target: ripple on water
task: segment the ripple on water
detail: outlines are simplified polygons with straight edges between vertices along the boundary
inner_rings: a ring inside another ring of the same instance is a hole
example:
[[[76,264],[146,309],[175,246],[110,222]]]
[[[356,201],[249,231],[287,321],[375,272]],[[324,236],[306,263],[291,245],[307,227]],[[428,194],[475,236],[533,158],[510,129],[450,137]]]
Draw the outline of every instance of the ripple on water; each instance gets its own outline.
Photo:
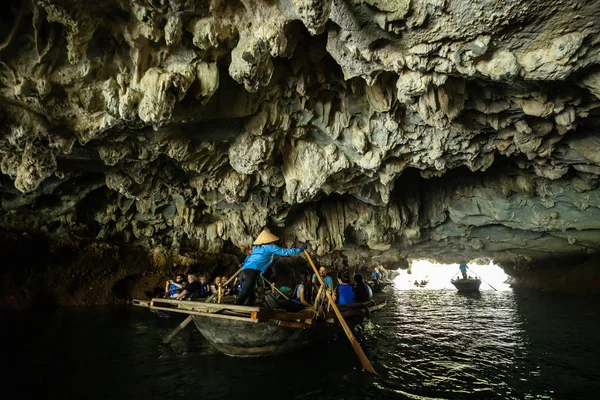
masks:
[[[208,344],[195,329],[185,329],[168,347],[160,344],[162,337],[184,318],[160,319],[145,310],[100,309],[82,310],[61,309],[56,314],[39,316],[13,316],[2,321],[11,328],[4,343],[26,343],[9,347],[5,356],[14,362],[7,378],[12,382],[29,379],[19,386],[19,397],[41,391],[45,398],[158,398],[165,399],[187,397],[214,399],[237,397],[269,399],[291,398],[340,399],[389,398],[432,399],[436,398],[509,399],[536,398],[594,398],[600,387],[599,369],[600,351],[596,343],[600,325],[594,303],[586,299],[538,295],[521,295],[511,292],[483,292],[478,296],[462,296],[453,291],[435,290],[394,291],[388,300],[388,307],[355,330],[356,335],[379,374],[373,377],[361,372],[355,357],[343,335],[300,352],[285,356],[261,359],[237,359],[222,355]]]

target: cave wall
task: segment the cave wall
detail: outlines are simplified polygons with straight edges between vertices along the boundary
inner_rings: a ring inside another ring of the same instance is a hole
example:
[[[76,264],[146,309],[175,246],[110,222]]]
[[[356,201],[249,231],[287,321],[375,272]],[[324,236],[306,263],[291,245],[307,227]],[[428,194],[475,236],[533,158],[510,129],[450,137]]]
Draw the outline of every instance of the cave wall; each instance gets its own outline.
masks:
[[[164,293],[166,279],[174,279],[176,274],[192,273],[210,280],[217,276],[234,274],[239,268],[240,256],[236,254],[193,252],[181,252],[165,248],[149,249],[143,246],[92,240],[68,240],[55,238],[40,234],[6,231],[0,233],[0,252],[3,258],[3,267],[0,273],[0,308],[23,309],[37,308],[42,309],[51,308],[58,305],[69,306],[107,305],[128,303],[133,299],[148,299]]]
[[[599,174],[600,61],[600,2],[580,0],[483,2],[471,0],[424,0],[391,2],[382,0],[287,0],[271,1],[111,0],[95,3],[74,0],[14,1],[4,3],[0,33],[0,227],[73,241],[107,241],[148,248],[166,247],[175,251],[221,251],[230,244],[243,250],[264,227],[269,227],[289,245],[305,242],[320,256],[341,252],[353,262],[367,264],[381,259],[391,266],[405,265],[407,258],[433,258],[444,261],[490,256],[513,273],[546,263],[572,265],[592,259],[600,246]]]

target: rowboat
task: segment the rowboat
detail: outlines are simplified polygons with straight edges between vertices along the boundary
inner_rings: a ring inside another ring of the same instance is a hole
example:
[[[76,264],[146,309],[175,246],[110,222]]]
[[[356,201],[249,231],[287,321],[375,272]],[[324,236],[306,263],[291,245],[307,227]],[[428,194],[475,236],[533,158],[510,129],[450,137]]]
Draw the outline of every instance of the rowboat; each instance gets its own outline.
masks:
[[[482,281],[479,279],[454,279],[450,281],[456,288],[460,292],[478,292]]]
[[[393,283],[389,281],[385,281],[381,280],[379,281],[370,281],[368,282],[369,286],[371,286],[373,293],[381,293],[388,286],[394,285],[393,284]]]
[[[298,312],[291,312],[284,309],[191,301],[183,301],[167,299],[152,299],[151,301],[135,300],[132,304],[157,310],[190,315],[199,332],[217,349],[227,355],[237,357],[260,357],[286,354],[321,340],[327,339],[340,330],[339,323],[333,311],[328,311],[317,313],[311,309]],[[359,303],[344,308],[340,305],[340,310],[348,325],[354,326],[362,322],[366,317],[386,306],[385,302],[378,304],[372,301],[367,303]]]

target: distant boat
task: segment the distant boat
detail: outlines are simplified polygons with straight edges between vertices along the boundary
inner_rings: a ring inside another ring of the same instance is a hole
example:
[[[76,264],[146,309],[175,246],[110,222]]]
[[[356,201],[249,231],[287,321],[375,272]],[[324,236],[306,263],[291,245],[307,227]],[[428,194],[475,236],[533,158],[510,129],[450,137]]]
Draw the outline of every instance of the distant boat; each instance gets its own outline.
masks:
[[[450,281],[456,288],[460,292],[478,292],[481,284],[481,279],[454,279]]]

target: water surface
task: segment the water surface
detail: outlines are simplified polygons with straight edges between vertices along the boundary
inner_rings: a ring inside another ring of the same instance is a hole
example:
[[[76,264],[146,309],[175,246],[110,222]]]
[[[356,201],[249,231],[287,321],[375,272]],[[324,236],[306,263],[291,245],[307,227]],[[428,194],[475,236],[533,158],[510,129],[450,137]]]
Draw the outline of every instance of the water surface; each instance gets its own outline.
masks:
[[[600,325],[595,298],[485,291],[476,296],[463,296],[451,290],[392,291],[388,295],[388,308],[357,329],[356,334],[379,375],[372,377],[362,372],[351,348],[343,335],[292,355],[259,359],[230,358],[215,351],[191,325],[168,346],[161,345],[161,338],[182,320],[183,315],[163,320],[145,309],[127,308],[60,309],[43,314],[2,315],[5,353],[11,371],[3,375],[17,396],[41,395],[45,398],[72,399],[192,398],[205,399],[238,398],[328,398],[351,399],[378,398],[463,398],[467,399],[596,398],[600,392],[600,349],[597,344]]]

